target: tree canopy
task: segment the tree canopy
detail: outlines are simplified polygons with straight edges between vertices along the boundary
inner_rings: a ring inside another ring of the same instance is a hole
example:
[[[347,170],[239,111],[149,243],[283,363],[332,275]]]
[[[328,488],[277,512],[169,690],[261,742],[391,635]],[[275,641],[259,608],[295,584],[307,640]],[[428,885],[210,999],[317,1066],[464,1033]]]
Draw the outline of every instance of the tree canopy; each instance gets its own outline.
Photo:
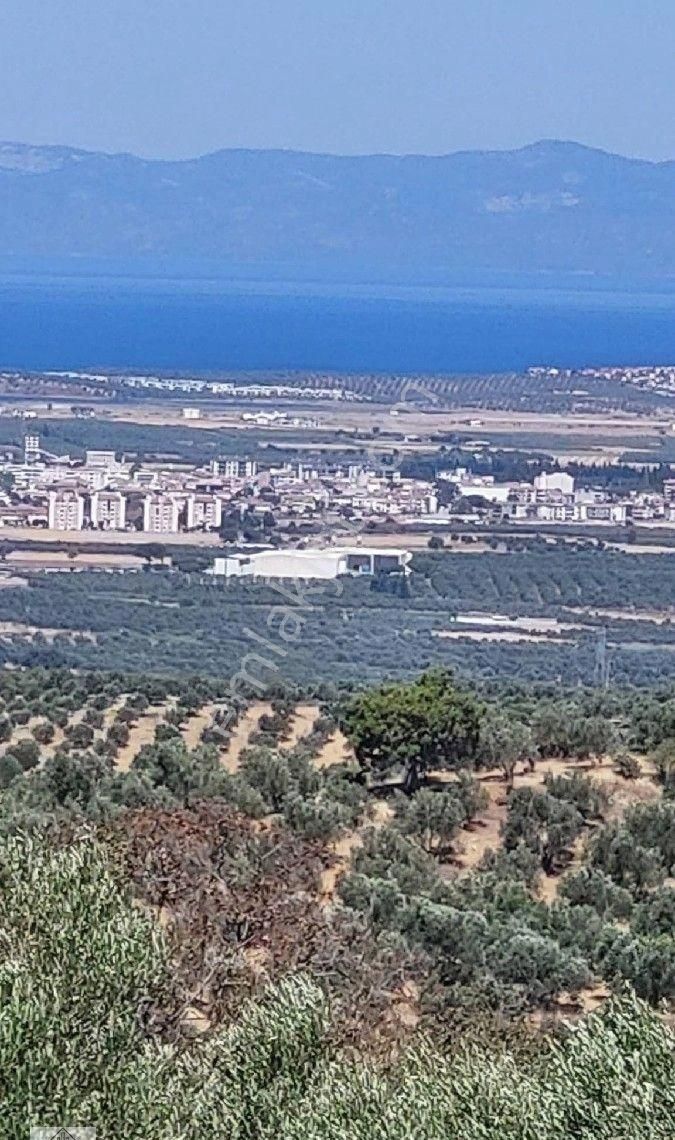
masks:
[[[451,673],[445,670],[431,670],[414,682],[384,685],[355,696],[347,706],[344,717],[344,725],[359,762],[372,773],[383,775],[396,768],[404,769],[404,790],[413,792],[431,769],[456,769],[470,765],[475,755],[479,737],[480,707],[473,695],[457,686]]]
[[[95,1124],[101,1136],[125,1135],[133,1140],[169,1136],[225,1136],[243,1140],[404,1140],[417,1136],[430,1140],[572,1140],[671,1140],[675,1115],[674,1038],[660,1018],[630,994],[617,996],[558,1040],[541,1043],[536,1061],[509,1049],[490,1050],[471,1042],[443,1055],[428,1044],[404,1051],[388,1066],[340,1052],[331,1033],[332,1010],[323,990],[306,976],[284,981],[258,1000],[244,1003],[230,1025],[204,1037],[177,1041],[161,1011],[177,998],[165,934],[119,885],[102,848],[87,839],[66,850],[47,849],[40,840],[0,840],[0,936],[4,950],[0,973],[0,1062],[3,1084],[3,1136],[19,1140],[31,1125]],[[550,954],[546,939],[530,940],[512,948],[502,968],[519,977],[531,953]]]

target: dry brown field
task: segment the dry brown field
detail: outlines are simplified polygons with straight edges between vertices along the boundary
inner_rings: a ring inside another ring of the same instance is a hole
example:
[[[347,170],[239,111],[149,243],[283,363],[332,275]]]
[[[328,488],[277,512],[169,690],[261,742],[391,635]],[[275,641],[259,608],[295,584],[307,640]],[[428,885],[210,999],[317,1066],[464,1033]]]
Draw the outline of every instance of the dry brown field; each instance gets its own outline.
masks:
[[[197,545],[210,546],[218,546],[220,541],[217,534],[206,532],[182,532],[175,534],[152,535],[141,532],[95,531],[66,531],[29,527],[9,527],[0,529],[0,539],[33,542],[51,542],[102,545],[108,545],[112,547],[124,547],[132,545],[146,545],[158,543],[164,546],[193,546]],[[8,559],[12,560],[13,554],[9,554]],[[16,555],[24,552],[16,551]]]

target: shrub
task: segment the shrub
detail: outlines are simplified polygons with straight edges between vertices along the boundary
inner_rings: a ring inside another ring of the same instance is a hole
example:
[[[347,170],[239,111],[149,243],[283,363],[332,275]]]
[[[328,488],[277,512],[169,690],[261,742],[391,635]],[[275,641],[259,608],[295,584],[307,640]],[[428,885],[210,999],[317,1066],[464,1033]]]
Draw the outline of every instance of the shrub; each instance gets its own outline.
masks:
[[[39,744],[48,744],[54,739],[55,733],[54,725],[49,720],[45,720],[34,725],[31,731],[34,738]]]
[[[634,757],[628,753],[623,752],[617,756],[614,763],[614,770],[616,774],[628,780],[635,780],[639,778],[641,773],[641,767],[639,761]]]
[[[566,875],[560,884],[559,895],[574,906],[590,906],[602,916],[608,915],[616,919],[625,920],[630,918],[633,908],[633,899],[630,892],[619,886],[609,877],[596,867],[584,867],[579,870]]]
[[[30,738],[24,738],[13,743],[10,750],[11,754],[20,765],[23,770],[27,771],[37,766],[40,758],[40,752],[39,747],[35,740]]]

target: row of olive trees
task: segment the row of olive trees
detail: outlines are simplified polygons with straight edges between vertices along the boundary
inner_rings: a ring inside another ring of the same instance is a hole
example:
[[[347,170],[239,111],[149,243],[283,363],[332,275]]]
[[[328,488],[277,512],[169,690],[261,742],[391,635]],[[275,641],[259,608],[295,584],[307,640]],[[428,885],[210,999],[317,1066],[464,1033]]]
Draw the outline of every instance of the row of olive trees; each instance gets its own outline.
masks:
[[[499,708],[496,703],[480,703],[474,691],[458,684],[448,670],[434,669],[412,682],[392,683],[358,693],[342,704],[342,724],[352,741],[358,761],[376,780],[402,770],[404,791],[415,792],[431,771],[473,768],[501,768],[508,787],[512,787],[517,766],[522,763],[533,769],[538,758],[555,756],[592,761],[619,747],[619,728],[603,715],[587,716],[571,705],[553,701],[541,702],[528,722],[515,708]]]

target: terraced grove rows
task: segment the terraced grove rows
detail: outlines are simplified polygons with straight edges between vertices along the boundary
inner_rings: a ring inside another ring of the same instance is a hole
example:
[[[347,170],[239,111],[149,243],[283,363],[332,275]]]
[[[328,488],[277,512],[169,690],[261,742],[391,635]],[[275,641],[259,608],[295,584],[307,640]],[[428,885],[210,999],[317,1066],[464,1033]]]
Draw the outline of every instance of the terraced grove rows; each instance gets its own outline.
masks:
[[[75,746],[74,729],[89,734],[89,745],[103,740],[126,710],[126,738],[119,744],[114,763],[119,771],[127,771],[143,747],[154,742],[159,726],[171,724],[171,714],[176,712],[176,699],[170,697],[129,713],[130,694],[121,693],[93,718],[89,705],[72,710],[65,722],[52,724],[53,737],[39,743],[39,763],[43,763],[68,741]],[[477,867],[489,850],[499,848],[507,810],[507,793],[500,771],[482,771],[477,777],[489,795],[487,806],[462,832],[454,846],[452,860],[443,871],[450,875]],[[339,879],[349,868],[354,851],[359,847],[365,827],[386,825],[394,813],[385,788],[382,798],[373,798],[362,827],[342,835],[330,845],[335,860],[323,873],[320,892],[323,903],[331,902]],[[659,793],[643,760],[643,774],[636,780],[628,781],[617,775],[609,758],[589,771],[594,780],[604,785],[611,796],[611,816],[618,817],[632,804],[657,799]],[[271,702],[255,701],[242,712],[218,754],[222,767],[232,775],[238,770],[243,753],[255,740],[265,719],[275,715]],[[220,723],[225,709],[225,702],[211,701],[193,710],[180,721],[180,734],[189,751],[196,749]],[[317,704],[301,703],[292,711],[276,744],[282,751],[292,750],[310,735],[321,713]],[[562,775],[570,771],[570,763],[560,760],[540,761],[533,772],[525,765],[514,776],[514,788],[543,788],[545,777]],[[0,758],[20,746],[30,748],[44,719],[30,712],[14,724],[0,747]],[[322,770],[354,757],[342,732],[335,730],[317,751],[312,762]],[[551,876],[542,878],[540,893],[543,900],[551,903],[557,894],[558,879]],[[451,773],[435,773],[434,780],[441,783],[455,778]],[[571,854],[573,863],[579,860],[583,842],[578,842]],[[574,764],[576,772],[585,766]]]

